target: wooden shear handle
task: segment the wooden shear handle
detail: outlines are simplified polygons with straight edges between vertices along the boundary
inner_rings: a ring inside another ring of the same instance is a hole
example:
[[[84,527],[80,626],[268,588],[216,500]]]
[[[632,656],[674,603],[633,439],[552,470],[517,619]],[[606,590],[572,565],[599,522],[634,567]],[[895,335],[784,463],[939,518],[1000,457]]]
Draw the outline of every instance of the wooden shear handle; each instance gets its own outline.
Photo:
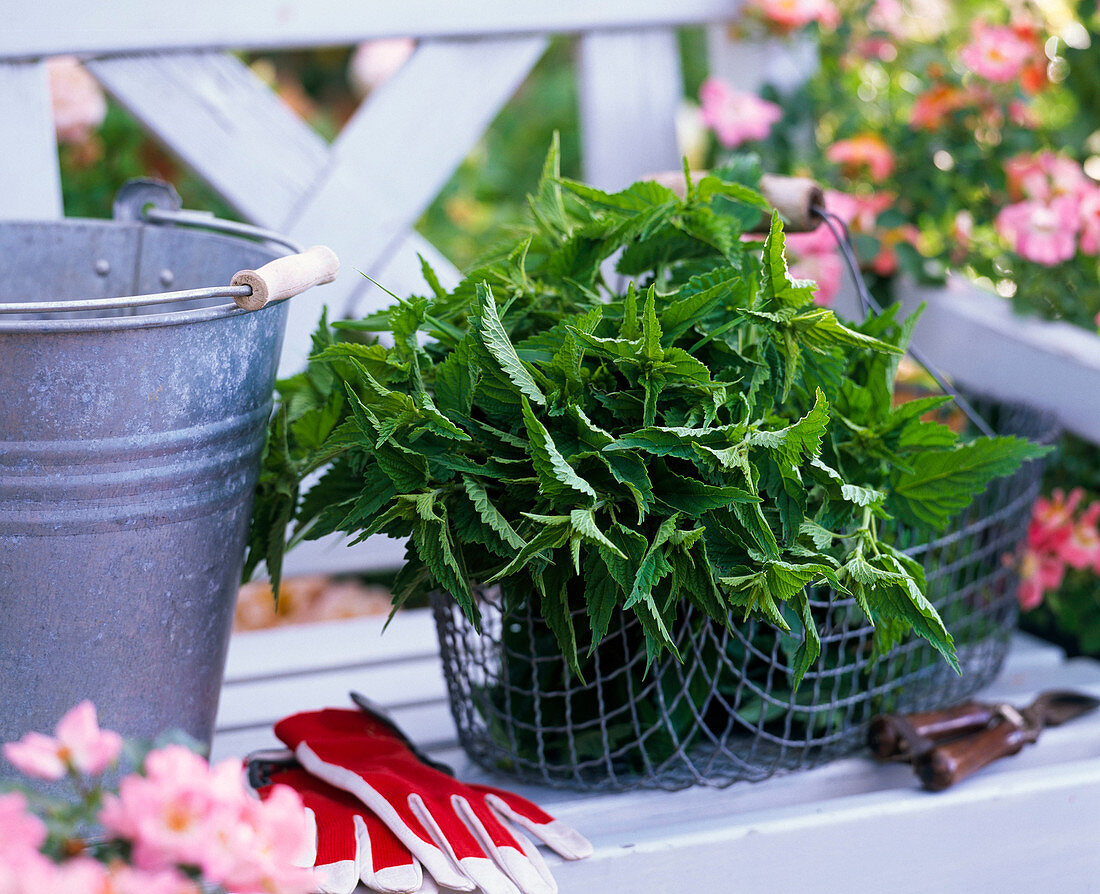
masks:
[[[936,746],[914,760],[914,768],[924,787],[932,791],[939,791],[947,788],[997,759],[1015,754],[1037,737],[1035,731],[1006,720],[990,728],[954,741]]]
[[[880,760],[909,759],[928,750],[938,741],[985,728],[993,719],[996,713],[995,706],[974,702],[968,702],[948,709],[900,715],[879,715],[872,719],[869,731],[868,743],[874,756]]]

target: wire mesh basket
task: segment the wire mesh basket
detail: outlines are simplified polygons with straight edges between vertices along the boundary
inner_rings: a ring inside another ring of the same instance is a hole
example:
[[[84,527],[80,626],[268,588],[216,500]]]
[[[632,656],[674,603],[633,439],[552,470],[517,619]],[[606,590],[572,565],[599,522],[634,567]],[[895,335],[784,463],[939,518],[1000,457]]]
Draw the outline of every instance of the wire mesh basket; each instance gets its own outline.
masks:
[[[665,653],[647,672],[643,633],[636,619],[619,613],[582,667],[583,682],[568,669],[554,637],[529,600],[505,613],[498,587],[479,590],[484,629],[480,636],[449,597],[437,593],[433,602],[452,711],[463,748],[477,765],[526,781],[582,790],[679,789],[694,785],[722,787],[741,780],[759,781],[779,771],[811,767],[860,748],[874,714],[934,709],[961,700],[991,681],[1001,667],[1017,617],[1015,553],[1026,532],[1031,506],[1039,491],[1042,462],[1027,463],[1012,477],[996,480],[941,536],[931,539],[914,530],[898,530],[898,545],[924,565],[930,597],[954,637],[962,674],[958,676],[924,640],[911,640],[876,655],[872,629],[854,601],[825,588],[814,589],[809,600],[821,631],[822,653],[797,690],[792,689],[793,656],[801,641],[757,620],[726,629],[686,606],[673,633],[683,664]],[[1052,444],[1060,433],[1050,417],[1019,406],[985,407],[997,430]],[[573,607],[579,641],[586,628],[583,603]],[[578,653],[587,655],[590,643],[578,641]]]

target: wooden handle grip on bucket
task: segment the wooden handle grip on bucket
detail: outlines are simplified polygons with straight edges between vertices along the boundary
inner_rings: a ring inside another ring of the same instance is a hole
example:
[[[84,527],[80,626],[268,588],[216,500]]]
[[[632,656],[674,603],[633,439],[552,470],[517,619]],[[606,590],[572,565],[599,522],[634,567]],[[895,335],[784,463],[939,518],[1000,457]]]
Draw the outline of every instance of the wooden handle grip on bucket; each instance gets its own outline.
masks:
[[[326,246],[317,245],[295,254],[276,259],[255,270],[243,270],[236,273],[230,282],[234,286],[246,285],[252,288],[252,295],[234,298],[235,303],[244,310],[257,310],[269,303],[293,297],[316,285],[333,282],[339,269],[339,262],[334,252]]]

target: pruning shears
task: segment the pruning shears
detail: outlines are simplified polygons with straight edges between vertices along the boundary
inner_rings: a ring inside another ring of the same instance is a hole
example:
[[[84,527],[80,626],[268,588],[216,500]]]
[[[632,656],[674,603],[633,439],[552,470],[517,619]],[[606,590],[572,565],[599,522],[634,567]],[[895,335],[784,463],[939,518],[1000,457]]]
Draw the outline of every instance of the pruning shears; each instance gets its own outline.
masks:
[[[1044,727],[1060,725],[1100,707],[1100,700],[1088,694],[1065,690],[1050,690],[1041,694],[1029,705],[1020,709],[1006,703],[968,702],[945,710],[913,713],[905,715],[880,715],[871,720],[868,743],[873,755],[880,760],[909,762],[925,789],[936,791],[946,789],[997,759],[1018,753],[1025,745],[1035,743]]]

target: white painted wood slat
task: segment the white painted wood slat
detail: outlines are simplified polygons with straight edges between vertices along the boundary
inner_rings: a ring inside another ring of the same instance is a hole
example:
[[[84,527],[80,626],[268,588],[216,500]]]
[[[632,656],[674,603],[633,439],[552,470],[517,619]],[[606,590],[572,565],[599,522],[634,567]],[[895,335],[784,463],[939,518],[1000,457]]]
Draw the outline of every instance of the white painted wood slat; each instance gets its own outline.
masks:
[[[47,72],[45,63],[22,63],[0,64],[0,154],[0,219],[48,220],[60,218],[63,214],[60,178]]]
[[[584,174],[587,182],[604,189],[621,189],[647,174],[681,168],[675,125],[677,110],[681,102],[682,88],[678,41],[672,29],[651,29],[640,31],[623,31],[589,34],[581,37],[579,52],[579,82]]]
[[[349,3],[344,0],[236,0],[231,4],[213,0],[192,0],[191,4],[149,3],[142,0],[116,0],[110,4],[91,4],[78,0],[53,0],[46,4],[7,3],[4,8],[4,28],[0,30],[0,57],[23,58],[64,52],[107,53],[196,48],[292,48],[348,44],[369,38],[391,36],[460,37],[584,31],[730,21],[737,16],[743,0],[560,0],[549,5],[541,0],[484,0],[478,4],[415,0],[377,0],[367,3]]]
[[[543,37],[478,41],[444,41],[423,43],[404,67],[358,110],[334,143],[329,163],[303,202],[279,228],[303,242],[330,244],[343,262],[345,273],[325,290],[302,295],[291,304],[283,368],[296,369],[309,353],[308,335],[323,303],[342,308],[369,284],[353,271],[377,272],[537,61],[547,45]],[[360,313],[374,308],[359,306]]]
[[[248,219],[263,226],[277,229],[316,178],[328,159],[328,144],[304,122],[261,80],[236,58],[219,52],[202,51],[167,54],[144,54],[88,61],[87,67],[125,108]]]
[[[402,610],[385,626],[385,618],[371,617],[306,625],[300,625],[236,633],[231,639],[225,670],[225,683],[233,684],[280,675],[295,675],[339,667],[376,665],[392,661],[408,661],[429,658],[437,661],[438,649],[434,622],[429,609]]]

